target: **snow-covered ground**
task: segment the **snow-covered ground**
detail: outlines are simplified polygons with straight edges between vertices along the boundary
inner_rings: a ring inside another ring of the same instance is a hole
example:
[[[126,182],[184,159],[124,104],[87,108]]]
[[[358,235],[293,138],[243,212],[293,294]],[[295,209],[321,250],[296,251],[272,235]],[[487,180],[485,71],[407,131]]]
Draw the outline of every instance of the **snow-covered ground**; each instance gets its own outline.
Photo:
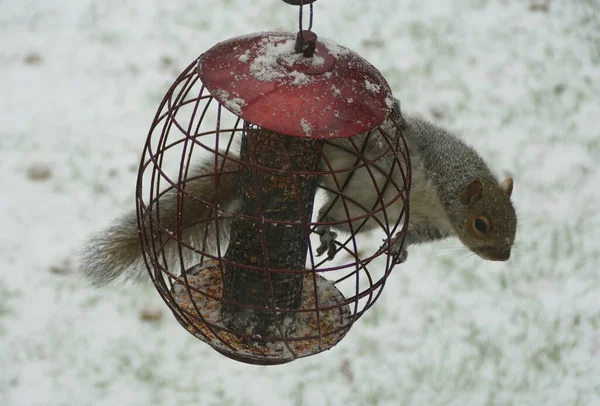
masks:
[[[92,290],[78,275],[74,259],[85,238],[133,206],[134,183],[141,148],[160,99],[178,72],[219,40],[255,31],[296,29],[296,10],[277,0],[8,0],[0,2],[0,389],[0,404],[13,406],[112,405],[600,405],[600,5],[599,0],[552,0],[547,11],[530,9],[529,0],[386,0],[370,1],[322,0],[315,3],[315,31],[356,51],[381,70],[407,112],[428,117],[460,133],[481,151],[500,174],[511,173],[515,179],[514,199],[519,216],[518,242],[509,263],[489,263],[471,255],[456,240],[413,249],[406,264],[396,269],[377,304],[332,351],[278,367],[257,367],[236,363],[211,350],[180,327],[151,286],[113,286]],[[163,316],[146,322],[143,313],[160,312]]]

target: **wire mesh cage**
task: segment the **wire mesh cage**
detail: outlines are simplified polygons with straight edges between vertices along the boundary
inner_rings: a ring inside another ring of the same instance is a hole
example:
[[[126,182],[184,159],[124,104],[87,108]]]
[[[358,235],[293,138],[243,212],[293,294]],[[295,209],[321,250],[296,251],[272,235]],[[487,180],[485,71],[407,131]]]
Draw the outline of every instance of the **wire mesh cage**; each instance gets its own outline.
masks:
[[[395,263],[393,247],[401,247],[407,223],[410,168],[399,112],[393,109],[388,85],[372,66],[352,52],[332,42],[320,41],[316,48],[318,61],[293,52],[294,34],[265,33],[233,39],[217,45],[187,67],[170,88],[159,107],[147,139],[139,171],[137,192],[138,224],[145,261],[154,284],[182,326],[221,353],[242,362],[266,365],[283,363],[332,348],[377,300]],[[381,244],[365,243],[374,238],[382,238]]]

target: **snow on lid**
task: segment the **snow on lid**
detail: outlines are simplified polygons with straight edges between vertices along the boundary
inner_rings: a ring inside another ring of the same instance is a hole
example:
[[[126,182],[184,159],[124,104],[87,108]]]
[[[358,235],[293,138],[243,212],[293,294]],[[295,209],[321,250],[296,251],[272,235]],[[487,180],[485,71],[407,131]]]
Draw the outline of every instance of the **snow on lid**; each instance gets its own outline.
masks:
[[[216,45],[201,56],[201,64],[197,69],[206,88],[230,111],[242,118],[269,129],[293,136],[316,138],[339,138],[364,132],[382,123],[389,111],[385,98],[389,96],[389,88],[377,70],[353,52],[328,39],[319,39],[313,57],[307,57],[295,51],[295,35],[291,33],[276,34],[267,32],[234,39]]]
[[[365,80],[365,85],[366,89],[370,91],[375,93],[380,91],[381,87],[380,85],[373,83],[366,79]]]
[[[214,96],[221,100],[223,105],[229,110],[238,116],[242,114],[242,108],[247,105],[246,101],[244,99],[237,97],[232,97],[231,99],[228,91],[222,89],[218,89],[214,92]]]
[[[311,82],[311,77],[305,73],[300,72],[296,71],[293,71],[288,74],[295,79],[292,82],[293,85],[303,85],[307,84]]]
[[[309,67],[320,67],[325,63],[325,59],[317,54],[309,58],[305,57],[301,54],[294,52],[295,40],[288,37],[276,36],[262,39],[257,50],[255,59],[251,62],[250,69],[252,76],[258,80],[266,82],[272,82],[290,77],[294,80],[290,83],[300,86],[308,84],[315,79],[311,76],[306,74],[292,69],[294,65],[299,64]],[[250,59],[249,50],[237,58],[242,62],[246,62]]]
[[[241,62],[247,62],[249,60],[250,56],[250,51],[248,48],[243,54],[239,56],[238,60]]]
[[[337,58],[344,55],[348,54],[350,51],[331,40],[326,38],[319,38],[318,41],[324,45],[333,56]]]
[[[300,122],[300,126],[301,126],[303,130],[305,135],[308,137],[310,137],[312,133],[312,127],[309,122],[305,119],[303,117]]]

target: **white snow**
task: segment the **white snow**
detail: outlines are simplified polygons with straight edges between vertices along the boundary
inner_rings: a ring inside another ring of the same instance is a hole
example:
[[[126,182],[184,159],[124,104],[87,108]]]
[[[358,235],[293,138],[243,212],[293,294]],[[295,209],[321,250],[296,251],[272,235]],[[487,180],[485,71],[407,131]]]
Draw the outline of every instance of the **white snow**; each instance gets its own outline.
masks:
[[[261,43],[261,48],[257,50],[257,55],[252,62],[250,66],[250,72],[254,78],[261,81],[270,82],[287,77],[289,72],[285,67],[280,64],[282,58],[295,56],[300,57],[301,55],[294,53],[294,40],[290,39],[282,43],[278,37],[267,39]]]
[[[300,122],[300,125],[303,130],[305,136],[310,137],[311,134],[313,130],[311,125],[310,124],[307,120],[303,118]]]
[[[355,51],[383,72],[406,113],[426,117],[459,132],[482,153],[497,172],[515,177],[514,201],[519,215],[518,242],[508,263],[485,262],[468,252],[455,240],[410,249],[408,263],[393,270],[377,303],[358,321],[339,345],[322,354],[277,367],[258,367],[240,364],[223,357],[185,331],[174,318],[151,285],[89,288],[77,273],[74,257],[87,237],[127,210],[133,210],[137,167],[150,124],[161,99],[179,73],[208,48],[230,37],[275,29],[297,30],[297,9],[271,0],[234,0],[203,2],[65,0],[58,2],[27,0],[0,2],[0,229],[0,404],[12,406],[109,405],[333,405],[600,405],[600,215],[600,86],[600,3],[590,0],[553,0],[547,10],[530,10],[529,1],[462,1],[381,0],[376,2],[333,0],[315,2],[315,32]],[[140,314],[147,309],[162,312],[162,319],[144,321]],[[365,247],[380,243],[379,235],[360,237]],[[343,55],[344,49],[325,41],[329,50]]]
[[[331,89],[334,95],[337,97],[341,96],[341,92],[339,88],[334,85],[331,85]]]
[[[250,72],[254,78],[260,81],[270,82],[284,79],[289,77],[293,78],[291,84],[299,86],[305,85],[314,81],[314,77],[293,69],[297,65],[311,67],[318,67],[323,66],[325,59],[317,54],[309,58],[305,57],[301,54],[295,53],[294,48],[295,40],[282,37],[275,36],[270,38],[266,38],[262,40],[257,49],[254,49],[249,53],[242,55],[239,60],[244,56],[243,63],[251,59]]]
[[[332,37],[332,39],[328,38],[324,38],[320,37],[319,40],[326,47],[330,54],[337,58],[338,57],[342,57],[348,53],[348,49],[343,47],[336,39]],[[330,32],[335,32],[334,30]]]
[[[364,82],[365,84],[365,88],[370,91],[374,93],[379,92],[380,90],[380,85],[378,85],[369,81],[370,80],[365,80]]]
[[[242,108],[247,105],[246,101],[239,97],[230,97],[230,93],[223,89],[218,89],[214,92],[215,97],[217,97],[221,100],[223,105],[229,110],[238,116],[242,115]]]
[[[308,75],[304,73],[296,71],[294,71],[289,73],[290,76],[294,78],[292,82],[290,82],[294,85],[303,85],[307,84],[311,82],[311,77]]]
[[[239,61],[244,62],[248,62],[248,61],[250,58],[250,50],[248,49],[246,49],[243,54],[238,57]]]

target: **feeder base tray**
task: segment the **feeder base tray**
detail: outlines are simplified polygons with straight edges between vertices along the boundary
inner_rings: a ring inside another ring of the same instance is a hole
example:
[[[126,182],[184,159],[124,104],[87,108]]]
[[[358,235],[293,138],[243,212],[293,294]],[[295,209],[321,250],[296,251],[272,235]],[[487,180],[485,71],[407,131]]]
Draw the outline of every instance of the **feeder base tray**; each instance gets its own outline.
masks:
[[[224,303],[222,297],[222,272],[217,261],[209,260],[203,264],[195,266],[186,271],[187,282],[189,289],[185,287],[183,275],[173,285],[171,292],[180,311],[176,316],[184,328],[222,354],[237,361],[260,365],[276,365],[286,363],[298,358],[313,355],[332,348],[345,336],[352,324],[352,315],[349,305],[344,304],[345,298],[332,282],[317,274],[314,281],[312,273],[307,273],[304,280],[300,309],[292,312],[278,312],[279,328],[274,327],[267,337],[253,334],[251,325],[243,332],[233,332],[222,321],[222,307]],[[315,281],[318,294],[318,313],[315,297]]]

